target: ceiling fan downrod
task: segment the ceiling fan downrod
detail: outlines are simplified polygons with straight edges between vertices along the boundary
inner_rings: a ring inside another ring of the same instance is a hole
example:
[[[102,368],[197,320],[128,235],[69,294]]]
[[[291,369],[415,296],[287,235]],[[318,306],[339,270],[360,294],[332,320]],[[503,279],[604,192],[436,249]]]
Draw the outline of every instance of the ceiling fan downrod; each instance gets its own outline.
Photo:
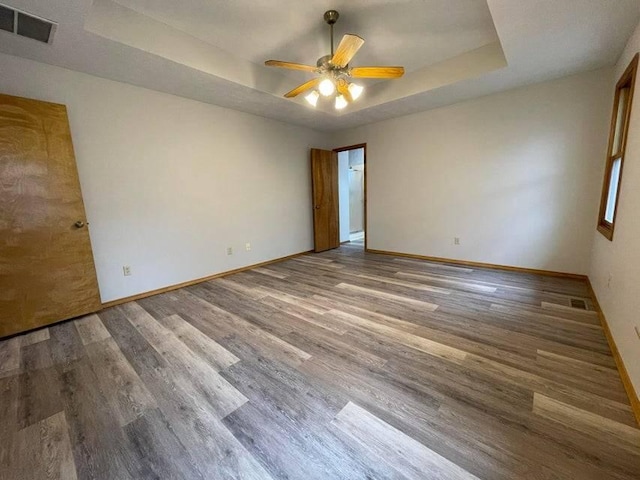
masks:
[[[334,54],[334,25],[337,21],[339,17],[339,13],[335,10],[329,10],[324,13],[324,19],[327,24],[329,24],[330,28],[331,55],[332,58]]]

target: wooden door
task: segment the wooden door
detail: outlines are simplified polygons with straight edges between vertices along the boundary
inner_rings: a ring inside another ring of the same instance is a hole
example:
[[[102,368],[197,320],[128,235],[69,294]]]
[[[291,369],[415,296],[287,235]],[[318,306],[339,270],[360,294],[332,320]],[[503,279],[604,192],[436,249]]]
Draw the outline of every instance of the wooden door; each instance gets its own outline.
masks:
[[[311,158],[313,193],[314,223],[314,233],[315,253],[339,247],[340,243],[339,230],[338,171],[337,155],[335,152],[316,149],[311,149]]]
[[[69,125],[65,106],[0,94],[0,337],[24,331],[98,310],[101,305],[85,213],[76,166]]]

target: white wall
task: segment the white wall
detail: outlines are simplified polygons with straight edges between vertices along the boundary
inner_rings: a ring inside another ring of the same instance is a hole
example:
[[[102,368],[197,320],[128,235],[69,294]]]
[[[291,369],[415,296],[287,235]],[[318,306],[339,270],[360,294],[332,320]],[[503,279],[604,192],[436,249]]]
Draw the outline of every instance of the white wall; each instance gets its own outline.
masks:
[[[310,249],[313,247],[309,147],[327,147],[326,135],[267,119],[99,78],[27,60],[0,54],[0,92],[67,104],[79,172],[86,207],[102,300],[108,301]],[[122,273],[122,265],[130,265],[134,275],[125,278]],[[234,255],[226,256],[227,246],[234,247]],[[252,251],[245,251],[245,242],[251,242]]]
[[[360,164],[351,167],[349,178],[349,194],[350,224],[349,229],[351,233],[360,232],[364,230],[364,165]]]
[[[590,277],[593,287],[606,317],[617,346],[636,390],[640,395],[640,340],[634,330],[634,326],[640,327],[640,216],[638,212],[640,207],[640,87],[636,84],[631,117],[614,235],[612,243],[595,230],[596,219],[594,215],[592,235],[594,240]],[[626,46],[616,66],[613,78],[616,82],[628,65],[632,58],[640,49],[640,24]],[[600,158],[600,181],[604,174],[606,149],[599,150]],[[609,116],[612,108],[613,84],[609,104]]]
[[[368,247],[374,249],[583,274],[588,273],[601,179],[603,153],[606,145],[611,99],[611,69],[603,69],[493,95],[446,107],[352,129],[334,138],[335,145],[367,143],[367,161]],[[461,245],[453,245],[453,237],[460,237]]]
[[[329,135],[230,110],[5,55],[0,55],[0,92],[67,104],[88,216],[102,297],[107,301],[313,248],[308,148],[368,143],[369,248],[587,274],[598,205],[612,95],[612,72],[608,69],[577,75]],[[637,219],[630,219],[622,198],[618,240]],[[633,181],[633,162],[628,159],[623,182]],[[123,277],[122,265],[132,265],[133,276]],[[634,187],[623,187],[623,197],[631,197]],[[234,256],[226,256],[226,246],[234,246]],[[453,236],[461,237],[461,246],[453,246]],[[253,244],[250,253],[244,250],[245,241]],[[595,249],[594,263],[604,254]],[[634,136],[628,141],[632,157]]]
[[[350,151],[343,151],[338,153],[339,204],[339,222],[340,242],[344,242],[349,241],[350,219],[350,198],[349,189],[350,185],[349,180],[349,159]]]
[[[364,230],[364,165],[365,161],[364,156],[364,148],[357,148],[348,151],[349,155],[349,165],[350,169],[349,182],[349,207],[350,211],[349,224],[349,228],[350,232],[359,232]]]
[[[355,148],[357,149],[350,150],[348,151],[349,155],[349,166],[354,167],[352,166],[363,165],[364,163],[364,148]]]

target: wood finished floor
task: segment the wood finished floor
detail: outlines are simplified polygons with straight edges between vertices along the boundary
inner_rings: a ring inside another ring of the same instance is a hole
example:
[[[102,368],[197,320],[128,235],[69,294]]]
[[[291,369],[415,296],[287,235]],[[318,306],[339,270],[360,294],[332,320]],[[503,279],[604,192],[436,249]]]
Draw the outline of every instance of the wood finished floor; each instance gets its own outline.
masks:
[[[525,274],[478,269],[363,253],[360,247],[346,245],[335,251],[305,256],[127,304],[0,342],[0,475],[1,479],[426,479],[640,479],[640,434],[584,282]],[[588,310],[571,308],[571,299],[584,299]]]

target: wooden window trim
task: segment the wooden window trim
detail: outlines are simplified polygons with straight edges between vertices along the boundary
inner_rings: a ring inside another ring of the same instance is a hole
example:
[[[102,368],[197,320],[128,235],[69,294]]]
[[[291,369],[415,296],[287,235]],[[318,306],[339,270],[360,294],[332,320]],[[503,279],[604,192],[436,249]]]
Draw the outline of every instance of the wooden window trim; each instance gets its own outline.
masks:
[[[621,192],[621,188],[626,146],[634,94],[637,68],[640,54],[636,54],[625,71],[620,78],[616,85],[606,160],[606,164],[600,206],[597,230],[609,240],[612,241],[613,237]],[[617,193],[614,210],[613,222],[608,222],[605,217],[613,164],[620,157],[620,170],[617,189]],[[629,87],[629,92],[626,104],[622,106],[625,109],[622,128],[620,132],[620,148],[618,152],[613,152],[618,114],[618,110],[620,107],[620,96],[622,89]]]

